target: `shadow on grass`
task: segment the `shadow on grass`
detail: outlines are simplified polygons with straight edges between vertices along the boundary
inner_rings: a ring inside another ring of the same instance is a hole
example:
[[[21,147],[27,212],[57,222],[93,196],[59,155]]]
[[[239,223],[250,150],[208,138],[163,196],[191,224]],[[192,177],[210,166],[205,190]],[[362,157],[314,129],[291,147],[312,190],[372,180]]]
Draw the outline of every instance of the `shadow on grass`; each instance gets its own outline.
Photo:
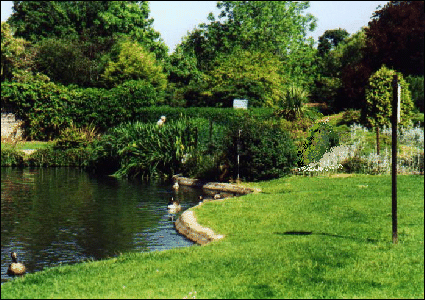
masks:
[[[363,238],[352,236],[346,236],[334,234],[317,232],[307,231],[288,231],[284,232],[274,232],[274,234],[283,235],[294,235],[298,236],[313,235],[320,235],[332,237],[348,239],[360,241],[373,242],[379,242],[379,240],[377,239],[367,238]]]

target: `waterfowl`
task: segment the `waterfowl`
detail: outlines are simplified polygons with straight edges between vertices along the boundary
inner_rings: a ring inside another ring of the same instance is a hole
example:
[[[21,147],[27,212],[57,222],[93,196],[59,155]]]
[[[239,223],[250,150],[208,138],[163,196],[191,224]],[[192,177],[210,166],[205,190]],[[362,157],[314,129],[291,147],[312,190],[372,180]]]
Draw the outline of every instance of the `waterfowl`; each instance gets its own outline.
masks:
[[[176,181],[173,186],[173,189],[178,190],[179,189],[179,185],[177,181]]]
[[[16,252],[12,252],[11,254],[12,262],[13,260],[12,264],[10,264],[8,269],[7,274],[11,276],[14,275],[22,275],[26,272],[26,268],[25,267],[22,263],[18,263],[17,260],[17,254]]]
[[[176,213],[181,210],[181,206],[178,201],[177,201],[172,198],[171,199],[167,207],[168,207],[170,213]]]
[[[199,204],[200,206],[203,202],[203,197],[201,194],[199,197]]]
[[[222,196],[218,193],[214,195],[214,199],[220,199],[221,197]]]
[[[165,116],[161,116],[159,120],[158,119],[157,124],[158,126],[162,126],[165,122],[166,121],[166,117]]]

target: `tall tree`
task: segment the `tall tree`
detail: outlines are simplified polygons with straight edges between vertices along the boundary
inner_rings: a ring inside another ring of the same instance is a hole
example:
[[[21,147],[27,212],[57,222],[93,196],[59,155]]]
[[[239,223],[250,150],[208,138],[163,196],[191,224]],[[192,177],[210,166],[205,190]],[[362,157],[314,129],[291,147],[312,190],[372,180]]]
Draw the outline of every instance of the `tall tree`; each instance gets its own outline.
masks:
[[[338,45],[340,43],[346,39],[349,35],[349,34],[345,29],[337,28],[339,29],[328,30],[327,29],[323,35],[319,37],[318,41],[319,43],[317,48],[318,50],[318,55],[323,57],[325,54],[329,53],[330,50],[335,49]]]
[[[124,39],[115,46],[119,52],[116,58],[108,62],[102,77],[107,85],[110,87],[117,86],[129,80],[142,80],[158,89],[159,93],[165,89],[167,83],[166,78],[166,74],[164,74],[162,66],[157,63],[154,54],[149,52],[142,46],[136,42]]]
[[[277,57],[281,62],[279,71],[282,81],[292,81],[299,85],[309,86],[314,76],[314,55],[315,51],[313,47],[314,41],[306,37],[309,30],[313,30],[315,26],[315,18],[309,14],[305,15],[303,11],[309,7],[308,2],[277,1],[218,1],[217,6],[221,11],[217,20],[211,13],[208,18],[211,24],[201,24],[191,32],[181,45],[185,53],[193,52],[197,60],[199,70],[207,74],[218,67],[214,62],[221,59],[222,55],[232,55],[235,49],[245,50],[251,54],[263,52]]]
[[[158,61],[163,61],[168,57],[167,48],[157,32],[152,27],[153,19],[149,17],[149,6],[147,1],[133,1],[14,1],[14,12],[8,22],[15,28],[15,36],[23,37],[36,44],[37,54],[35,59],[39,71],[49,76],[53,81],[65,84],[76,84],[83,87],[98,87],[100,83],[100,77],[111,58],[110,52],[114,44],[122,38],[129,38],[136,41],[149,51],[154,53]]]
[[[9,80],[13,78],[13,73],[20,67],[25,51],[25,47],[28,42],[21,38],[14,38],[11,31],[10,27],[7,23],[3,22],[1,24],[1,81]]]
[[[380,10],[375,11],[366,31],[367,41],[368,62],[375,72],[382,64],[401,72],[406,75],[424,75],[424,48],[425,20],[424,1],[391,1]]]

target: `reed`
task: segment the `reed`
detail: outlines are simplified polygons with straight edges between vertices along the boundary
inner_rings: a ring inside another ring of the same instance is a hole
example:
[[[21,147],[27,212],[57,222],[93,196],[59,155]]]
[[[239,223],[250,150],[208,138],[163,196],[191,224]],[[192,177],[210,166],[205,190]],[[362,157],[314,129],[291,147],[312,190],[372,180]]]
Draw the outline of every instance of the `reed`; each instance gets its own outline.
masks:
[[[137,177],[135,176],[147,177],[170,176],[177,173],[182,163],[183,158],[193,152],[196,146],[196,131],[194,127],[190,125],[187,119],[184,119],[172,122],[168,122],[162,126],[155,125],[157,124],[136,122],[123,124],[112,129],[103,136],[97,146],[98,159],[105,159],[105,156],[119,161],[119,169],[113,174],[118,177]]]

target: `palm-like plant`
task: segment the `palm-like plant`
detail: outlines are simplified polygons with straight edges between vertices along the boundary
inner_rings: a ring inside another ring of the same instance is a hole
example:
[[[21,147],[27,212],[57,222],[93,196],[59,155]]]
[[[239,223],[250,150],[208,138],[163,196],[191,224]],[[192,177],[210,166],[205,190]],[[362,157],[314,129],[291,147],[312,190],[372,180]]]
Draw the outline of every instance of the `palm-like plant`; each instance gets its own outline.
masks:
[[[276,113],[290,121],[294,120],[302,115],[302,107],[304,103],[306,103],[309,96],[309,93],[303,88],[299,86],[292,84],[283,91],[281,99],[278,105],[279,107]]]

